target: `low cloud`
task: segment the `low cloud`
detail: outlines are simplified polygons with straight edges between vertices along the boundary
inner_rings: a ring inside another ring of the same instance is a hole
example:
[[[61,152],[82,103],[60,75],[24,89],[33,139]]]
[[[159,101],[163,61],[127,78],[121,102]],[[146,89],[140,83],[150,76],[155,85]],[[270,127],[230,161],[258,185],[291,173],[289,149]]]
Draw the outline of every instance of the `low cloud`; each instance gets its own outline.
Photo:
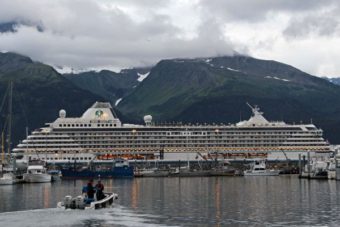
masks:
[[[338,7],[336,7],[329,10],[318,12],[311,13],[304,15],[300,16],[296,16],[290,19],[288,26],[283,30],[283,35],[290,39],[299,38],[297,39],[313,36],[329,36],[338,35],[340,30],[340,17],[339,15],[340,11]]]
[[[30,7],[20,15],[21,20],[36,21],[44,28],[44,32],[39,32],[31,26],[22,25],[16,28],[16,32],[0,35],[0,49],[4,49],[14,51],[28,55],[34,59],[43,61],[52,64],[80,68],[108,67],[113,66],[121,68],[154,64],[164,58],[190,57],[232,54],[232,44],[224,38],[220,27],[211,20],[199,27],[191,39],[184,38],[185,31],[174,24],[169,16],[158,12],[150,11],[146,17],[137,18],[133,16],[122,7],[103,1],[97,5],[97,1],[83,0],[81,1],[58,1],[51,4],[33,1],[29,2],[37,7]],[[3,22],[13,20],[17,18],[8,13],[7,20],[4,15],[0,17]],[[15,1],[7,1],[7,6],[12,8],[16,5]],[[46,14],[40,7],[47,7]],[[135,4],[134,0],[126,3]],[[156,1],[150,1],[146,4],[151,4]],[[134,5],[138,8],[142,6]],[[37,8],[36,12],[33,8]]]
[[[36,0],[1,0],[0,24],[13,24],[13,29],[5,27],[0,36],[0,50],[14,51],[30,56],[35,60],[58,66],[66,66],[77,69],[100,68],[116,69],[130,67],[151,65],[164,58],[206,57],[220,55],[231,55],[236,51],[242,54],[248,54],[261,58],[272,59],[294,65],[312,74],[331,75],[340,75],[340,69],[336,60],[340,58],[340,50],[336,47],[339,42],[340,1],[332,0],[227,0],[171,0],[167,1],[151,0],[71,0],[40,1]],[[302,47],[306,49],[307,56],[301,55]]]
[[[322,0],[324,1],[316,0],[250,0],[212,1],[206,0],[200,0],[201,6],[204,12],[214,13],[219,17],[228,20],[244,22],[249,23],[257,23],[266,20],[270,19],[273,15],[282,13],[286,13],[290,14],[299,13],[316,10],[334,3],[337,0]]]

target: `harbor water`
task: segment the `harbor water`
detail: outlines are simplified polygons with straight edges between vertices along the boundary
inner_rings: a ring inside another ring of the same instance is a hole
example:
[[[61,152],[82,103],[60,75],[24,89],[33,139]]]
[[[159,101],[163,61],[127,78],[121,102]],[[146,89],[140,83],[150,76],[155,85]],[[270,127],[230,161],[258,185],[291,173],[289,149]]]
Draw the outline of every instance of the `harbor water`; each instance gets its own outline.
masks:
[[[69,210],[65,211],[55,208],[58,201],[62,200],[65,195],[77,196],[87,181],[79,180],[75,181],[67,180],[51,183],[9,185],[0,187],[0,226],[228,226],[330,226],[340,226],[340,181],[300,179],[296,176],[287,176],[273,177],[230,177],[162,178],[144,178],[103,180],[106,191],[112,191],[119,194],[119,198],[113,207],[100,210]]]

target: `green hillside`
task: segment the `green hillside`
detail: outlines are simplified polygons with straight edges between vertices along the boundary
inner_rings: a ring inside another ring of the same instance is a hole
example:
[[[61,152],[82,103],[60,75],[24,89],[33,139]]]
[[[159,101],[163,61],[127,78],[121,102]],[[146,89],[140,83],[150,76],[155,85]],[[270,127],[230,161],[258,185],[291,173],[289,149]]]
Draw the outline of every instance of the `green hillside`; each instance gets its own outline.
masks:
[[[117,100],[126,96],[132,92],[134,88],[138,86],[140,82],[138,80],[139,74],[143,74],[149,71],[149,68],[136,68],[132,69],[125,69],[118,73],[113,72],[108,70],[103,70],[99,72],[90,71],[77,74],[62,74],[74,84],[80,88],[87,90],[110,101],[114,105]]]
[[[332,142],[340,142],[340,138],[335,132],[340,131],[340,87],[320,78],[312,76],[288,65],[273,61],[266,61],[244,56],[235,56],[233,57],[220,57],[209,59],[185,59],[165,60],[160,62],[154,67],[146,80],[129,95],[125,97],[119,106],[119,111],[132,118],[140,118],[146,114],[152,114],[156,121],[180,121],[194,123],[198,122],[221,123],[235,123],[250,116],[250,111],[245,102],[257,104],[262,108],[267,118],[271,120],[283,120],[290,123],[303,121],[308,122],[312,121],[320,127],[324,129],[326,137]]]
[[[340,143],[340,86],[335,85],[324,79],[312,76],[288,65],[273,61],[266,61],[244,56],[220,57],[212,58],[163,60],[153,67],[144,69],[130,69],[117,73],[104,70],[98,73],[90,72],[74,75],[60,75],[52,67],[37,62],[33,62],[30,58],[11,53],[0,54],[0,97],[2,101],[10,80],[14,82],[13,106],[14,114],[13,134],[15,143],[24,137],[26,125],[31,130],[43,126],[45,122],[52,122],[58,115],[58,111],[62,108],[66,109],[68,116],[80,116],[93,102],[107,100],[113,104],[119,98],[123,98],[115,110],[123,122],[133,122],[142,121],[142,117],[147,114],[152,114],[156,122],[177,121],[196,123],[235,123],[250,116],[250,109],[246,106],[246,102],[259,105],[269,120],[283,120],[289,123],[312,122],[324,129],[325,137],[333,143]],[[150,71],[148,77],[141,82],[137,81],[137,77]],[[1,114],[1,128],[5,121],[5,110]]]
[[[30,58],[12,53],[0,53],[0,100],[2,100],[7,89],[9,82],[13,82],[13,145],[25,137],[25,126],[32,130],[36,128],[43,127],[45,123],[53,121],[58,117],[58,113],[61,108],[66,109],[68,116],[78,116],[96,101],[104,99],[100,97],[77,87],[55,71],[52,67],[37,62],[33,62]],[[1,115],[0,127],[3,128],[7,111],[7,106],[5,105]]]

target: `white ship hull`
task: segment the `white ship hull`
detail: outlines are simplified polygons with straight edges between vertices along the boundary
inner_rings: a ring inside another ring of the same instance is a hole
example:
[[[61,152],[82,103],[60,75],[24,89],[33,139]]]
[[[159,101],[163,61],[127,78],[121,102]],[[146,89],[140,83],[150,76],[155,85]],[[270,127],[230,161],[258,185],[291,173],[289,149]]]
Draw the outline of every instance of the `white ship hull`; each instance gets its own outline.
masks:
[[[74,154],[61,154],[58,160],[55,159],[55,154],[46,153],[32,154],[25,156],[25,159],[42,159],[50,164],[63,164],[68,163],[68,164],[76,162],[77,163],[87,163],[94,160],[96,156],[95,154],[87,153],[82,153],[81,152]],[[281,152],[268,152],[266,157],[262,157],[269,161],[287,161],[287,159],[290,161],[298,161],[300,156],[302,161],[304,155],[307,160],[308,152],[301,152],[285,151],[285,155]],[[195,161],[199,160],[198,157],[197,152],[173,152],[171,153],[165,153],[162,160],[167,161],[176,161],[180,160],[191,161]],[[231,157],[223,157],[220,153],[217,157],[218,160],[227,160],[231,161],[236,160],[252,160],[258,158],[256,157],[237,156]],[[322,156],[326,158],[330,157],[330,153],[322,153],[310,152],[309,151],[311,157],[315,156],[316,154],[321,157]],[[208,154],[215,155],[214,152],[208,152],[203,154],[208,158]],[[103,163],[107,160],[102,160]],[[149,159],[145,159],[144,161]]]
[[[0,178],[0,185],[11,185],[17,183],[17,179],[16,178],[13,174],[9,173],[6,173],[2,175],[4,176]]]
[[[267,171],[254,172],[250,171],[246,171],[244,172],[244,176],[277,176],[279,175],[279,171],[275,170],[265,170]]]
[[[24,181],[28,183],[42,183],[51,182],[52,178],[51,175],[47,174],[29,174],[25,173],[23,176]]]
[[[10,185],[15,184],[15,181],[10,179],[0,179],[0,185]]]

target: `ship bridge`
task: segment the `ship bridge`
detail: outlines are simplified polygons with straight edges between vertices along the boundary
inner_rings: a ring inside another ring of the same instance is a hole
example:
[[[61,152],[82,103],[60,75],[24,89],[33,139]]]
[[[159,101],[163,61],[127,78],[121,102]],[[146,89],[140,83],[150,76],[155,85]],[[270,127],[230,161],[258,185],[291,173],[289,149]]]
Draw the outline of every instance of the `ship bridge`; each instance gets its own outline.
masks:
[[[113,111],[111,104],[107,102],[95,102],[90,108],[85,111],[81,117],[75,118],[70,118],[66,117],[66,110],[59,110],[59,117],[54,122],[50,124],[51,127],[56,128],[98,128],[104,128],[121,127],[121,123],[117,116]]]
[[[112,120],[117,119],[117,117],[112,110],[112,107],[110,103],[104,102],[95,102],[89,109],[84,112],[84,113],[81,117],[82,119],[91,120]]]

